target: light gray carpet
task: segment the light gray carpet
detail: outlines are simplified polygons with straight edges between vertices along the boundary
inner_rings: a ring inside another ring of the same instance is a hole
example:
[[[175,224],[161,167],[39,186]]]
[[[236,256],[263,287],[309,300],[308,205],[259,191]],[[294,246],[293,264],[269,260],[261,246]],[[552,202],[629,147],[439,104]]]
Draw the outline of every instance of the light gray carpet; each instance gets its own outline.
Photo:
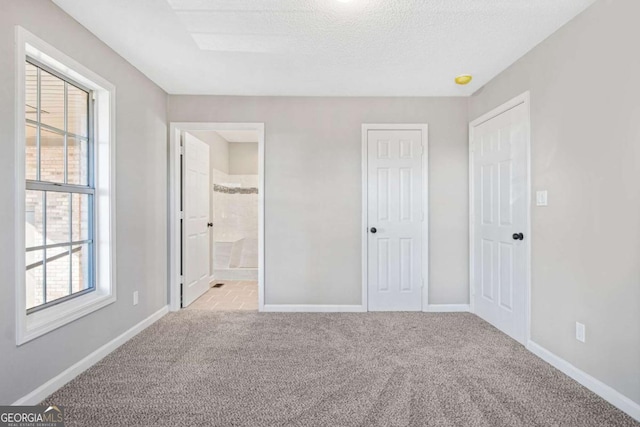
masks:
[[[536,357],[514,341],[471,314],[382,313],[344,314],[213,312],[185,311],[169,314],[47,399],[47,403],[65,405],[69,426],[362,426],[626,426],[639,425],[623,413]]]

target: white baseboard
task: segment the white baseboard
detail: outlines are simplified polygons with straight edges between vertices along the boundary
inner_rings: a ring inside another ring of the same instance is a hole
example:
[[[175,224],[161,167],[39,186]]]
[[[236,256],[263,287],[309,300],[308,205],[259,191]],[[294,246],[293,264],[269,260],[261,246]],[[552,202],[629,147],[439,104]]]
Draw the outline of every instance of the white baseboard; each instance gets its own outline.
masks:
[[[265,312],[366,312],[366,309],[361,305],[309,305],[287,304],[265,304],[262,311]]]
[[[422,311],[427,312],[470,312],[470,304],[430,304]]]
[[[365,312],[368,310],[361,305],[321,305],[289,304],[265,304],[262,311],[265,312]],[[467,304],[436,304],[434,305],[428,305],[424,311],[425,312],[469,312],[471,307]]]
[[[14,406],[29,405],[34,405],[38,404],[50,395],[98,362],[110,353],[142,331],[169,312],[167,305],[150,316],[79,361],[56,376],[34,390],[13,403]]]
[[[576,381],[604,399],[636,420],[640,422],[640,405],[604,383],[576,367],[564,359],[554,354],[543,347],[530,340],[527,344],[527,349],[542,359]]]

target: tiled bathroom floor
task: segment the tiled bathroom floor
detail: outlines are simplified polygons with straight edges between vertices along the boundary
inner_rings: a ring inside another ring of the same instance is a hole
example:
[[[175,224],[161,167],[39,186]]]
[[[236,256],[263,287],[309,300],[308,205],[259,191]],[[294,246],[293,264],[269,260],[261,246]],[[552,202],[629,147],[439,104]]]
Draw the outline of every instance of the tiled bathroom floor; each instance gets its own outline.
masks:
[[[189,306],[188,309],[219,311],[233,311],[237,310],[258,311],[258,289],[257,282],[253,281],[218,281],[211,284],[223,283],[223,286],[218,288],[212,287],[204,294]]]

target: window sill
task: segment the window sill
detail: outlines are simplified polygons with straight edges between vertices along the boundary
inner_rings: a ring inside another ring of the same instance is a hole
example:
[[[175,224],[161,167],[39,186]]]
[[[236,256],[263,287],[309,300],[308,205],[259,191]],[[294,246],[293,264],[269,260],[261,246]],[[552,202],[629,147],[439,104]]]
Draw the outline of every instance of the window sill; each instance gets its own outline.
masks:
[[[25,324],[19,328],[17,336],[17,346],[22,345],[53,330],[63,326],[100,309],[116,301],[115,295],[102,293],[99,290],[74,298],[70,300],[34,313],[26,315]]]

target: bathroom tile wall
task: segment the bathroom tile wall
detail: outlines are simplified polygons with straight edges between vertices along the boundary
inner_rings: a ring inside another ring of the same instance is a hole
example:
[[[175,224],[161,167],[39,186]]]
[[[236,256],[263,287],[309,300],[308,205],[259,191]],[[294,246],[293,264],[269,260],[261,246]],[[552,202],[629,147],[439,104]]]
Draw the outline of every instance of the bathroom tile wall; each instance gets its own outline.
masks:
[[[212,183],[211,194],[212,200],[213,246],[212,250],[214,277],[216,270],[231,268],[257,268],[258,216],[258,175],[231,175],[216,169],[212,169]]]

